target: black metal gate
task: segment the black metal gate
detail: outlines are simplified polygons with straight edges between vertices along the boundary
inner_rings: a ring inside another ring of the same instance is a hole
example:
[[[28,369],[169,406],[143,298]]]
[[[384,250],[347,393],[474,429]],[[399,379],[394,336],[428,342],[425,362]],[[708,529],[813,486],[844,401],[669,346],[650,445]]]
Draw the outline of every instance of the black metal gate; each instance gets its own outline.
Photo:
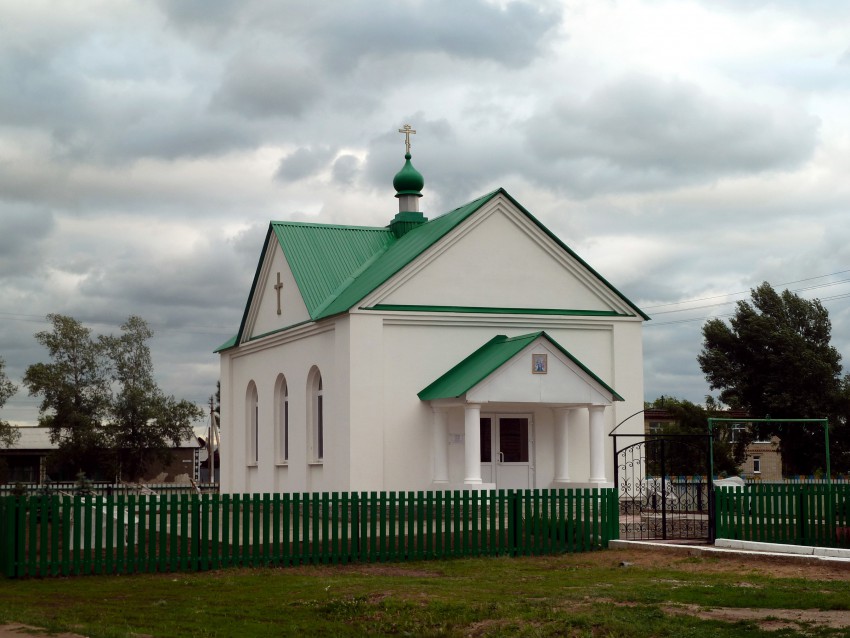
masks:
[[[662,434],[620,435],[612,434],[614,445],[615,486],[619,493],[619,518],[620,538],[631,540],[684,540],[714,542],[714,507],[710,473],[711,469],[710,435],[683,435]],[[622,437],[641,437],[640,441],[619,449],[617,440]]]

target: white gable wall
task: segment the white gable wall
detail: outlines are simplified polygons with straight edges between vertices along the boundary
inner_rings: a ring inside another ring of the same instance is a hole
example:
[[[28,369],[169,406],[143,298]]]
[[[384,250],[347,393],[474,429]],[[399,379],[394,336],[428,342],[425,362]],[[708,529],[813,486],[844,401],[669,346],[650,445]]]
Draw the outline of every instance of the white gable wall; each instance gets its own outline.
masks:
[[[495,308],[574,309],[601,311],[633,312],[556,243],[504,198],[497,198],[488,208],[464,223],[457,231],[437,244],[423,259],[417,261],[384,286],[363,305],[375,304],[491,307]]]
[[[261,266],[255,295],[248,313],[248,322],[246,326],[244,339],[249,339],[307,321],[310,317],[289,266],[277,240],[273,232],[269,239],[264,262]],[[277,292],[275,288],[278,272],[283,286],[280,291],[281,299],[281,315],[277,314]]]
[[[544,338],[540,337],[514,358],[465,394],[467,401],[474,403],[503,402],[526,403],[564,403],[610,405],[612,400],[598,391],[588,376],[562,353]],[[534,374],[531,369],[531,354],[542,354],[548,357],[548,370],[546,374]]]

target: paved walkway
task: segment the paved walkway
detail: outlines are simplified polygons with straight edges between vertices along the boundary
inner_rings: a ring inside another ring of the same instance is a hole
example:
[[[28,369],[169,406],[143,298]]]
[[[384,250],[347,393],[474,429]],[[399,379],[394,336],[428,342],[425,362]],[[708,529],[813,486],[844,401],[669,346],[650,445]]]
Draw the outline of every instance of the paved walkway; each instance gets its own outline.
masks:
[[[845,563],[850,569],[850,550],[843,549],[776,544],[745,541],[738,541],[727,539],[717,539],[715,545],[691,544],[681,544],[665,541],[647,541],[615,540],[608,543],[611,548],[627,548],[644,547],[682,553],[690,555],[702,555],[706,554],[720,557],[724,555],[751,556],[766,556],[796,561],[813,563],[823,561],[836,564]]]

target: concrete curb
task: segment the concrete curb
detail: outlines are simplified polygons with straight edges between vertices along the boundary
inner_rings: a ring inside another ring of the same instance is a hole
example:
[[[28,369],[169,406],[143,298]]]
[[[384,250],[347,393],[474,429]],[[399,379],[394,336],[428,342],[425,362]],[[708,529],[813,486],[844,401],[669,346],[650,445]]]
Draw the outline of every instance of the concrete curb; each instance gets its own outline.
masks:
[[[675,552],[692,556],[709,555],[713,557],[738,557],[778,559],[813,564],[825,562],[850,567],[850,550],[842,550],[831,548],[817,548],[777,544],[734,541],[727,539],[718,539],[718,546],[673,544],[666,542],[615,540],[609,542],[609,547],[615,549],[629,549],[642,548]]]
[[[756,552],[775,552],[783,554],[807,555],[814,556],[850,559],[850,549],[845,549],[821,547],[814,547],[772,543],[745,541],[726,539],[716,539],[714,547]]]

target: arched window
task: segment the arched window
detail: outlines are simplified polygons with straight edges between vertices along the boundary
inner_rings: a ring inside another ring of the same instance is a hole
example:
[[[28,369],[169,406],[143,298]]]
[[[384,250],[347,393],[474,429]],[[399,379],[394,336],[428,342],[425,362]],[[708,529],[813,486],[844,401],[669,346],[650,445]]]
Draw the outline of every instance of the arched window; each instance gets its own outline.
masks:
[[[309,423],[310,431],[308,439],[310,447],[310,459],[314,462],[323,462],[324,444],[323,439],[324,431],[324,422],[323,415],[324,411],[323,400],[323,383],[320,371],[314,367],[308,377],[309,399],[310,412],[308,421]]]
[[[258,394],[256,384],[252,381],[249,382],[246,394],[246,413],[245,417],[246,431],[246,460],[249,465],[256,465],[258,462],[259,441],[258,443]]]
[[[282,374],[278,376],[275,388],[276,424],[275,432],[276,448],[276,455],[277,463],[282,464],[287,463],[289,459],[289,405],[288,386],[285,378]]]

